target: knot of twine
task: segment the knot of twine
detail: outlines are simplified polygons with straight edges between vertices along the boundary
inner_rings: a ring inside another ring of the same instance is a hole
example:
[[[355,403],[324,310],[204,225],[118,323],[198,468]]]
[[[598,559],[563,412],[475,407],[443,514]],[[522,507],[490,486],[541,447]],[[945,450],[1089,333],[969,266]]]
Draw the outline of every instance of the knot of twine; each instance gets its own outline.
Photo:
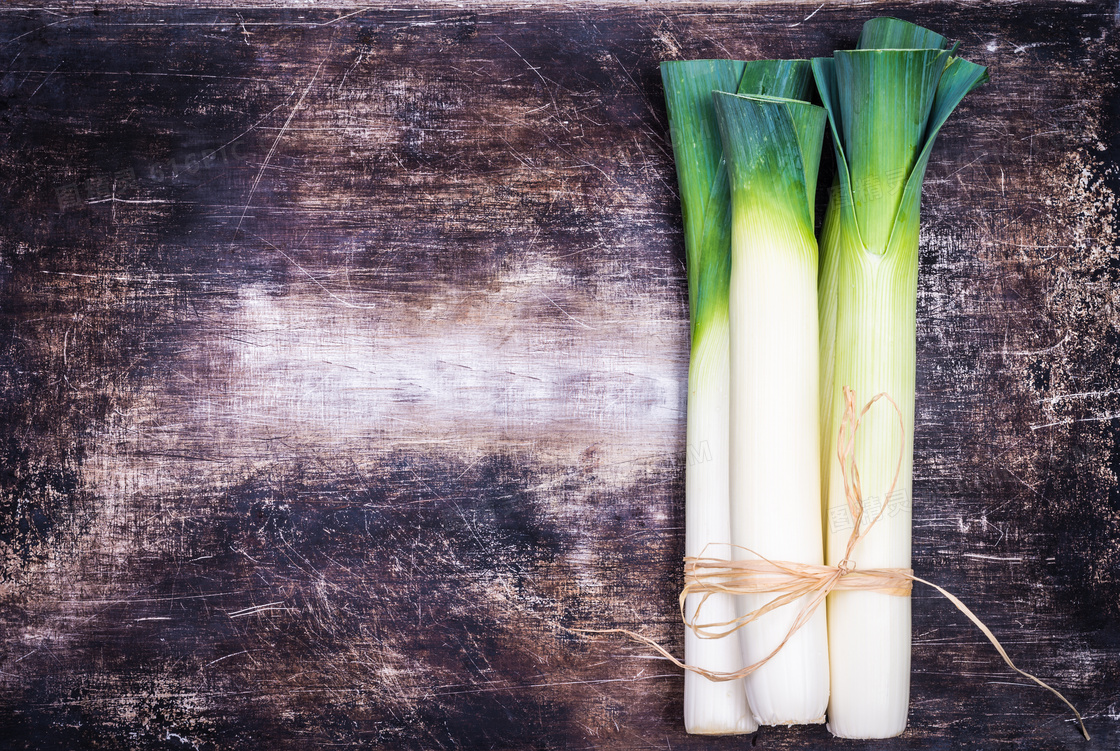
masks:
[[[912,569],[898,568],[858,569],[852,557],[855,547],[879,520],[888,505],[882,504],[877,514],[863,526],[864,508],[858,468],[854,455],[856,433],[867,412],[881,399],[885,399],[896,413],[902,438],[893,477],[885,497],[891,497],[899,478],[905,453],[906,430],[901,409],[886,392],[879,393],[858,410],[854,392],[846,385],[843,390],[844,402],[837,452],[843,478],[846,504],[854,522],[842,559],[834,566],[770,560],[747,547],[728,545],[753,555],[755,559],[737,560],[703,556],[689,556],[684,559],[684,586],[678,599],[682,621],[698,637],[704,639],[725,638],[770,612],[805,598],[785,637],[771,652],[758,661],[734,672],[714,671],[685,663],[649,637],[627,629],[573,629],[586,633],[621,633],[647,645],[677,666],[716,682],[740,679],[755,672],[772,659],[811,618],[830,593],[836,591],[872,591],[892,596],[909,597],[915,581],[937,590],[978,627],[1011,669],[1054,694],[1072,710],[1086,740],[1090,738],[1080,713],[1064,695],[1037,677],[1017,667],[993,633],[963,602],[942,587],[914,575]],[[778,595],[763,606],[730,621],[702,623],[697,622],[704,604],[713,594],[742,595],[768,593]],[[691,620],[686,613],[686,599],[693,594],[702,595]]]

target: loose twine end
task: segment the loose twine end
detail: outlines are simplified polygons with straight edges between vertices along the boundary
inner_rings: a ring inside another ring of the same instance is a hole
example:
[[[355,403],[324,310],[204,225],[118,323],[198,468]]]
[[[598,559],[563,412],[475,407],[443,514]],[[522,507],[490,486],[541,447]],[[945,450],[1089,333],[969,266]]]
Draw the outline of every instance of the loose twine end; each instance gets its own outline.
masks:
[[[651,638],[627,629],[569,629],[574,632],[588,634],[621,634],[646,645],[678,667],[696,673],[713,682],[736,680],[751,674],[770,661],[811,618],[830,593],[837,591],[867,591],[909,598],[914,581],[930,586],[946,598],[981,631],[1012,670],[1054,694],[1073,711],[1085,740],[1091,740],[1081,714],[1063,694],[1037,677],[1017,667],[992,631],[958,598],[940,586],[914,575],[912,569],[894,568],[858,569],[852,558],[855,547],[879,520],[887,506],[882,503],[877,514],[863,525],[864,507],[858,469],[854,454],[856,433],[868,411],[881,399],[889,403],[897,416],[902,438],[894,473],[886,497],[891,497],[900,475],[905,452],[906,430],[901,409],[886,392],[876,394],[859,410],[853,390],[844,386],[844,405],[837,451],[844,483],[845,500],[854,522],[843,556],[837,565],[832,566],[770,560],[750,549],[732,545],[726,545],[753,555],[755,559],[735,560],[705,556],[707,546],[699,555],[684,558],[685,583],[679,597],[681,618],[686,627],[701,639],[723,639],[772,611],[804,599],[791,626],[780,643],[762,659],[735,672],[713,671],[683,662]],[[709,623],[699,622],[700,612],[712,594],[739,595],[769,593],[778,595],[764,605],[734,620]],[[686,599],[693,594],[702,595],[691,619],[686,612]]]

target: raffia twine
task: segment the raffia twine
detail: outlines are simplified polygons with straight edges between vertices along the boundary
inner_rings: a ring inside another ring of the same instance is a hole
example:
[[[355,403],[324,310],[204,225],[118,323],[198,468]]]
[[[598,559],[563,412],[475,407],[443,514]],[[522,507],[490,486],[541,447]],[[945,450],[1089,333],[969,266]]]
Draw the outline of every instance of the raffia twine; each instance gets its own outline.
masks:
[[[684,559],[684,586],[678,599],[682,621],[700,639],[718,639],[727,637],[770,612],[805,598],[784,638],[771,652],[757,662],[733,672],[714,671],[685,663],[651,638],[627,629],[571,629],[581,633],[623,634],[650,647],[677,666],[716,682],[740,679],[755,672],[772,659],[809,620],[832,591],[867,591],[902,597],[910,597],[913,581],[927,585],[945,597],[981,631],[1012,670],[1051,692],[1065,703],[1074,714],[1085,739],[1090,739],[1081,714],[1063,694],[1037,677],[1017,667],[992,631],[957,597],[939,585],[916,576],[912,569],[896,568],[858,569],[852,559],[854,549],[881,517],[887,506],[883,504],[866,526],[862,524],[864,513],[863,497],[854,450],[856,432],[869,410],[881,399],[889,403],[897,415],[902,438],[894,474],[886,496],[890,498],[900,475],[904,454],[906,434],[902,411],[886,392],[879,393],[858,410],[854,392],[848,387],[843,388],[845,407],[842,417],[837,452],[841,464],[847,507],[855,522],[840,562],[834,566],[770,560],[747,548],[729,545],[753,555],[755,559],[735,560],[704,556],[689,556]],[[730,621],[706,623],[697,622],[704,604],[712,594],[740,595],[770,593],[778,595],[759,608]],[[685,600],[693,594],[702,595],[691,620],[686,616]]]

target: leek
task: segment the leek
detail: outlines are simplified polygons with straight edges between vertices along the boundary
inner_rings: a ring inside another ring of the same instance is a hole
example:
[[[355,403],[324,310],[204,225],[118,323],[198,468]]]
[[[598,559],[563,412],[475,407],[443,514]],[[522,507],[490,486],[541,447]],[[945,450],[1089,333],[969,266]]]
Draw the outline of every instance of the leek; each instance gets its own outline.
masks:
[[[819,299],[822,394],[821,407],[822,465],[829,473],[823,497],[827,562],[838,565],[854,525],[844,502],[843,480],[836,452],[843,387],[852,387],[860,404],[882,391],[890,395],[902,411],[905,435],[899,435],[896,415],[886,407],[869,411],[853,446],[864,493],[865,523],[883,509],[882,517],[855,548],[850,560],[861,568],[910,567],[915,378],[915,319],[921,189],[932,146],[943,124],[965,95],[988,79],[985,68],[955,57],[943,36],[898,19],[878,18],[865,24],[857,49],[813,60],[813,72],[831,125],[838,173],[823,226]],[[827,603],[831,685],[828,711],[830,732],[845,738],[884,738],[905,730],[909,696],[910,658],[910,599],[871,592],[833,592]],[[885,499],[898,459],[902,440],[903,464],[894,492]]]
[[[664,62],[661,66],[680,191],[685,239],[691,334],[686,433],[686,556],[726,555],[729,539],[729,370],[728,347],[731,222],[730,194],[711,92],[722,91],[804,97],[812,83],[807,61],[766,61],[696,60]],[[713,682],[689,670],[685,676],[685,729],[692,734],[729,734],[753,732],[758,726],[747,703],[742,680]],[[689,664],[715,672],[735,672],[744,666],[737,638],[701,639],[690,629],[685,630],[685,660]],[[684,611],[690,622],[723,623],[735,619],[735,602],[727,595],[710,595],[700,614],[696,613],[702,595],[689,596]]]
[[[827,115],[821,107],[788,99],[717,94],[715,99],[731,186],[733,220],[730,295],[731,459],[731,527],[736,556],[822,565],[823,547],[819,507],[820,500],[818,398],[817,242],[814,236],[814,196]],[[745,679],[749,702],[760,724],[823,723],[829,688],[825,613],[819,609],[799,631],[786,638],[808,595],[747,623],[740,633],[745,663],[760,662],[786,641],[778,653]],[[765,605],[774,595],[741,596],[740,617]]]

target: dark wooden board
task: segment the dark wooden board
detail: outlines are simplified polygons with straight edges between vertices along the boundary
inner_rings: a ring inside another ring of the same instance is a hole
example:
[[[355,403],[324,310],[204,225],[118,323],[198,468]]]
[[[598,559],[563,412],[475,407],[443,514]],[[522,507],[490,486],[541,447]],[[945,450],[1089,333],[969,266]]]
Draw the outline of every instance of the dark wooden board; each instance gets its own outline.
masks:
[[[1114,4],[1039,2],[1001,4],[820,4],[350,7],[344,10],[79,6],[0,11],[0,747],[45,749],[576,748],[1113,749],[1120,746],[1120,357],[1116,196],[1120,183],[1119,45]],[[680,219],[657,64],[664,58],[813,56],[852,45],[864,19],[894,13],[961,39],[965,56],[991,67],[994,82],[967,98],[938,141],[925,191],[920,284],[914,567],[970,602],[1025,668],[1055,682],[1082,708],[1095,741],[1081,741],[1061,704],[1009,673],[980,634],[937,595],[915,592],[911,726],[901,738],[879,743],[834,742],[823,728],[765,728],[750,738],[698,739],[682,732],[680,673],[626,641],[573,637],[568,627],[638,627],[679,651],[687,318]]]

